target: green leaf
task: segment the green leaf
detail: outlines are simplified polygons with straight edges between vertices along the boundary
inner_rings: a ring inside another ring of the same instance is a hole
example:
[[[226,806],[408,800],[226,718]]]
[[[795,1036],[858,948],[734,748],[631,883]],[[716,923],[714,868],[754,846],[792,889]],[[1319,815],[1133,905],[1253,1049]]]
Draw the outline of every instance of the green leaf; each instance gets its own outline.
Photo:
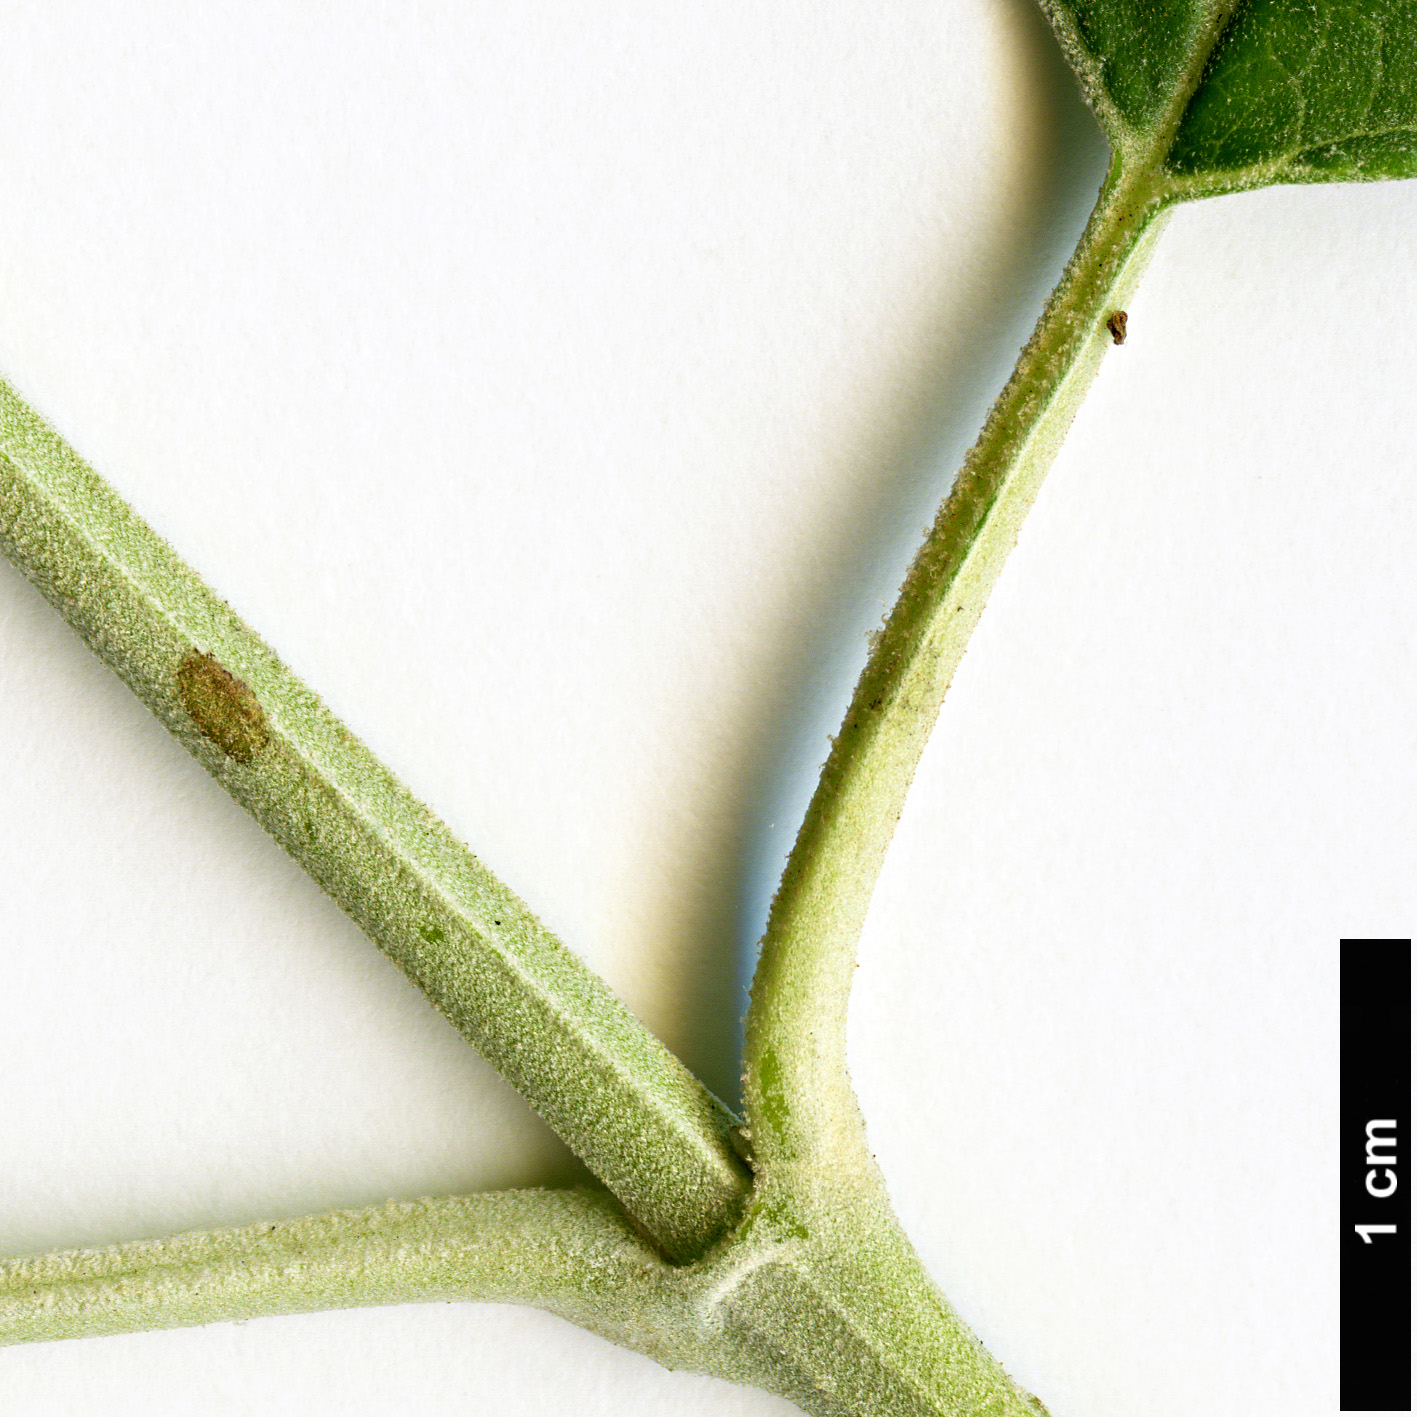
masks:
[[[1260,0],[1240,7],[1207,64],[1200,86],[1189,102],[1167,159],[1169,169],[1188,176],[1204,173],[1273,182],[1376,179],[1417,175],[1417,5],[1407,0],[1376,0],[1346,4],[1299,4],[1292,0]]]
[[[1218,6],[1175,0],[1159,4],[1141,0],[1043,0],[1043,7],[1060,38],[1087,97],[1109,137],[1126,137],[1154,126],[1174,103],[1175,93],[1185,85],[1197,49],[1213,44]]]
[[[1088,98],[1119,156],[1130,166],[1156,166],[1168,198],[1178,200],[1287,182],[1374,180],[1417,176],[1417,4],[1410,0],[1241,0],[1240,4],[1148,3],[1143,0],[1043,0]]]

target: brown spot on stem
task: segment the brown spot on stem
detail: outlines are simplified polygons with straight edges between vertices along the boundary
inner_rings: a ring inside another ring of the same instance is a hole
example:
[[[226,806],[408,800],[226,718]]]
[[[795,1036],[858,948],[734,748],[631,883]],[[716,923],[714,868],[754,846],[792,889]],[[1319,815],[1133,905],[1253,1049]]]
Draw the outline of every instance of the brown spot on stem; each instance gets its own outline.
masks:
[[[235,761],[246,764],[269,740],[264,710],[248,686],[229,672],[214,655],[193,649],[183,660],[176,673],[177,688],[187,712],[201,733]]]
[[[1127,331],[1127,311],[1119,310],[1112,313],[1106,321],[1106,326],[1112,336],[1114,345],[1120,345],[1125,343]]]

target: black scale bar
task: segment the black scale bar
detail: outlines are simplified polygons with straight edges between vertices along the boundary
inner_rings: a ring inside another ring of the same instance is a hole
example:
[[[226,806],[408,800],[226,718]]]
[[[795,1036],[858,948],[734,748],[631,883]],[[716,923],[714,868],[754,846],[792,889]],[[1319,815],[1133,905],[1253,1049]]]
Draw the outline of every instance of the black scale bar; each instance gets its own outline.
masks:
[[[1413,1181],[1411,1130],[1411,940],[1342,940],[1340,948],[1340,1410],[1347,1412],[1411,1412],[1411,1186]]]

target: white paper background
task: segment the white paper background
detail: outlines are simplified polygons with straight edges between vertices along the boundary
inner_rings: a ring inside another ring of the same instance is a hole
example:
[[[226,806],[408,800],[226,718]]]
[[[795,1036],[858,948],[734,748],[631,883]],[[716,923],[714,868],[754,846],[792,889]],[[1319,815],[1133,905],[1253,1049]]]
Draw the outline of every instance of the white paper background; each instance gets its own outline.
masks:
[[[0,68],[0,368],[683,1057],[721,1090],[733,1088],[742,959],[873,625],[1083,223],[1104,163],[1101,143],[1028,0],[568,5],[8,5]],[[1336,938],[1410,934],[1417,909],[1413,443],[1417,443],[1417,184],[1277,191],[1186,209],[1175,218],[954,684],[887,867],[863,946],[851,1055],[873,1138],[903,1219],[935,1273],[992,1349],[1062,1417],[1325,1414],[1336,1410]],[[186,758],[11,569],[0,567],[0,1253],[93,1243],[422,1194],[565,1180],[569,1155],[279,851]],[[529,1310],[441,1306],[267,1320],[0,1353],[7,1414],[765,1414],[789,1409],[766,1395],[671,1373]]]

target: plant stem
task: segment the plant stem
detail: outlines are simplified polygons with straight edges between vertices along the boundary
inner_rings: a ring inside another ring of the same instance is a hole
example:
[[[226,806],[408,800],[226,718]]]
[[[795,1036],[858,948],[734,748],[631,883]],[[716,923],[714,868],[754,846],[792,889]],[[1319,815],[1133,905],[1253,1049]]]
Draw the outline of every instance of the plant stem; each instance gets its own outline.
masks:
[[[827,1218],[813,1241],[777,1229],[762,1213],[697,1265],[671,1266],[632,1226],[608,1192],[579,1190],[507,1192],[406,1202],[0,1262],[0,1345],[114,1334],[347,1307],[442,1301],[519,1303],[544,1309],[674,1369],[700,1372],[777,1392],[817,1417],[1039,1417],[1040,1407],[1009,1380],[944,1305],[906,1246],[887,1268],[861,1258],[851,1215]]]
[[[1115,162],[1085,234],[909,574],[857,688],[773,904],[749,1017],[746,1074],[754,1179],[727,1152],[727,1114],[434,818],[422,808],[183,564],[12,395],[0,389],[0,537],[9,552],[182,741],[360,923],[575,1148],[671,1257],[698,1262],[672,1267],[642,1241],[605,1196],[518,1193],[390,1207],[0,1265],[0,1338],[55,1337],[407,1298],[503,1298],[540,1305],[667,1363],[769,1386],[820,1417],[1035,1417],[1042,1407],[1001,1369],[935,1287],[891,1213],[846,1072],[845,1024],[856,942],[902,801],[970,632],[1112,334],[1107,327],[1145,265],[1171,193]]]
[[[275,1223],[262,1223],[96,1249],[70,1251],[0,1262],[0,1344],[100,1335],[333,1308],[439,1300],[516,1302],[544,1308],[616,1340],[646,1328],[642,1311],[674,1272],[631,1228],[607,1193],[586,1191],[515,1191],[387,1204]]]
[[[1107,317],[1125,305],[1160,232],[1170,199],[1146,161],[1136,175],[1115,159],[1087,228],[907,576],[899,599],[878,637],[833,746],[772,907],[753,988],[745,1057],[746,1092],[755,1158],[771,1167],[801,1167],[801,1186],[828,1185],[841,1166],[868,1165],[860,1115],[845,1069],[845,1030],[856,945],[895,824],[954,670],[1047,470],[1112,338]]]
[[[581,1157],[673,1259],[698,1256],[738,1217],[749,1177],[726,1139],[733,1116],[635,1019],[618,999],[360,743],[199,578],[13,391],[0,382],[0,547],[199,761],[371,936]]]

